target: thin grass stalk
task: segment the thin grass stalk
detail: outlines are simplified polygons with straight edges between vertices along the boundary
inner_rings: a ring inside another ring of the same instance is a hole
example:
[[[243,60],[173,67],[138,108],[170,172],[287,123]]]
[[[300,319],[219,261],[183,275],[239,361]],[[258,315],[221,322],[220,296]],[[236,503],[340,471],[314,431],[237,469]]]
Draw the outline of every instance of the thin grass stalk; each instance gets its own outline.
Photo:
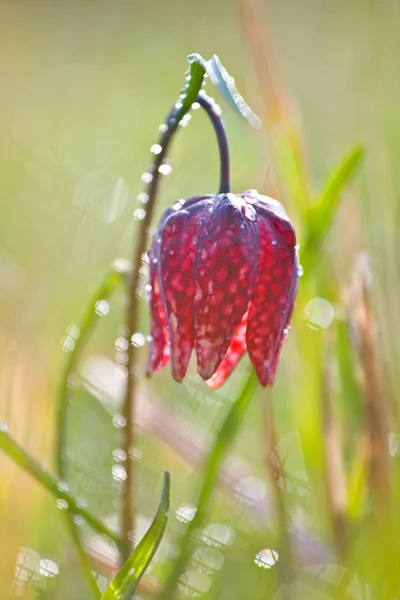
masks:
[[[346,516],[346,489],[345,474],[341,449],[339,430],[339,426],[334,414],[332,405],[331,382],[331,371],[333,358],[329,339],[322,376],[321,397],[323,439],[324,443],[324,475],[327,505],[330,518],[337,558],[341,564],[346,564],[348,534]]]
[[[286,584],[290,583],[293,579],[294,573],[294,565],[284,498],[285,475],[276,449],[277,443],[277,438],[273,414],[272,401],[272,392],[271,388],[267,388],[266,392],[261,399],[261,405],[264,435],[264,450],[267,472],[267,476],[270,481],[273,495],[277,527],[278,535],[278,543],[279,559],[277,566],[282,590],[285,600],[290,598],[290,589]],[[283,489],[279,486],[283,485]]]

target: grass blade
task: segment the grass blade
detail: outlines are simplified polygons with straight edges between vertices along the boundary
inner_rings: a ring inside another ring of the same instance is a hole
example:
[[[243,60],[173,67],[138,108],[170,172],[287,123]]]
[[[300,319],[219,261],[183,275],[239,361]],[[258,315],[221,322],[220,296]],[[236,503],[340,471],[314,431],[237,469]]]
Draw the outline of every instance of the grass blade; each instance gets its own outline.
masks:
[[[308,209],[308,232],[301,248],[301,261],[304,267],[311,259],[311,254],[314,254],[323,240],[330,227],[337,208],[341,193],[359,166],[364,153],[363,147],[357,146],[343,159],[328,181],[317,202]]]
[[[202,478],[202,484],[197,505],[197,511],[193,520],[189,523],[185,533],[181,540],[180,551],[173,565],[170,576],[161,595],[162,600],[169,600],[173,596],[177,579],[183,571],[190,552],[191,540],[191,534],[199,525],[204,516],[205,511],[216,483],[219,470],[235,438],[249,406],[258,383],[256,375],[253,370],[247,380],[242,391],[228,412],[215,440],[205,464]]]
[[[68,359],[65,365],[61,379],[58,400],[58,407],[56,437],[56,450],[57,470],[59,475],[63,480],[66,476],[66,459],[67,425],[68,421],[67,417],[69,396],[68,376],[75,371],[81,354],[97,321],[100,318],[96,310],[97,303],[102,300],[106,300],[127,280],[128,272],[128,268],[122,268],[116,260],[95,292],[90,302],[87,307],[79,326],[80,334],[73,349],[68,355]]]
[[[158,510],[151,526],[145,535],[124,565],[114,578],[103,595],[101,600],[128,600],[135,589],[140,579],[145,572],[151,561],[163,537],[168,519],[170,488],[170,477],[168,472],[165,472],[161,497]]]

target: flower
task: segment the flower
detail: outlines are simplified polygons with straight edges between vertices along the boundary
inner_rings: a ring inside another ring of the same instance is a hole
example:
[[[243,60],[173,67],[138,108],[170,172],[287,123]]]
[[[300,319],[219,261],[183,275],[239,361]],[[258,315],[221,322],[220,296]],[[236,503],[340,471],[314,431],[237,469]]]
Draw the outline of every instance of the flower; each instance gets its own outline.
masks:
[[[172,375],[177,382],[184,378],[193,347],[196,351],[198,372],[210,387],[216,388],[223,384],[247,349],[261,385],[265,386],[273,383],[283,342],[287,334],[298,287],[298,261],[295,232],[281,204],[275,200],[258,194],[254,189],[239,195],[230,193],[195,197],[178,203],[164,213],[154,236],[149,254],[150,266],[149,297],[151,316],[151,340],[147,371],[148,376],[171,361]]]

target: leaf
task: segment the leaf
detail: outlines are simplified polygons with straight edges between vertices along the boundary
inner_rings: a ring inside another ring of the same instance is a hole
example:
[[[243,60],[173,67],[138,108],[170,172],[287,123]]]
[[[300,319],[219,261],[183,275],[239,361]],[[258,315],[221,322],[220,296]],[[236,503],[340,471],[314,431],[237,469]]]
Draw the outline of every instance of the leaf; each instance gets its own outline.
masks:
[[[213,55],[207,62],[200,54],[196,53],[187,56],[192,68],[198,65],[202,67],[204,71],[209,77],[211,82],[230,105],[236,111],[244,118],[245,118],[252,127],[257,128],[261,127],[261,120],[252,110],[238,91],[236,87],[234,78],[230,76],[217,55]],[[192,72],[190,77],[193,79]]]
[[[236,88],[234,78],[230,75],[222,64],[218,56],[214,55],[210,60],[206,62],[206,70],[211,82],[218,90],[227,102],[244,118],[248,121],[251,126],[257,129],[261,127],[262,123],[260,118],[254,113]]]
[[[308,210],[308,232],[302,246],[301,253],[301,261],[303,265],[309,262],[312,254],[318,249],[330,227],[337,208],[341,193],[357,169],[363,156],[364,152],[362,147],[357,146],[341,162],[329,180],[316,203]]]
[[[251,401],[258,383],[257,377],[253,369],[241,392],[230,409],[216,437],[203,469],[202,484],[197,505],[197,511],[195,516],[189,524],[181,540],[179,553],[172,567],[171,573],[161,596],[162,600],[169,600],[173,596],[177,579],[184,570],[190,551],[192,532],[199,526],[199,522],[204,518],[204,513],[216,483],[219,470],[237,434]]]
[[[131,596],[154,556],[157,549],[163,537],[168,519],[170,488],[170,477],[167,471],[164,474],[164,481],[158,511],[149,529],[124,565],[111,582],[107,589],[100,600],[128,600]]]

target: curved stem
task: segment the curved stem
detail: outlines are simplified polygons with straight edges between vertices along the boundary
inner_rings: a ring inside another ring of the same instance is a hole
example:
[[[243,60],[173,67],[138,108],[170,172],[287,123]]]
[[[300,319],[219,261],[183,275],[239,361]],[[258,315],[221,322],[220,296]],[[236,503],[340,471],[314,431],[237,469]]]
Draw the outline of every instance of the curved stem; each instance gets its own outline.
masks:
[[[215,130],[219,147],[221,164],[220,193],[226,193],[230,192],[229,175],[229,156],[227,140],[220,112],[212,100],[200,91],[204,76],[205,70],[201,63],[194,61],[191,65],[190,73],[182,102],[177,102],[169,113],[163,133],[158,143],[160,150],[156,155],[151,168],[147,190],[148,199],[144,218],[138,231],[133,253],[131,277],[126,319],[128,342],[129,340],[127,365],[128,377],[123,404],[122,413],[125,420],[125,426],[122,430],[122,447],[127,457],[125,465],[126,473],[122,495],[121,526],[121,533],[123,540],[123,557],[126,561],[131,553],[132,539],[132,530],[134,526],[134,507],[132,499],[132,493],[135,485],[134,474],[134,461],[130,458],[134,439],[134,423],[136,379],[134,370],[137,356],[137,349],[132,343],[132,336],[136,333],[139,323],[138,306],[139,300],[138,289],[143,256],[146,250],[148,233],[152,220],[160,176],[160,170],[170,145],[173,135],[176,131],[181,120],[191,108],[194,101],[198,102],[206,111],[211,120]]]
[[[220,181],[219,194],[231,192],[230,183],[229,152],[227,137],[221,115],[221,111],[217,104],[202,91],[197,97],[197,101],[206,112],[210,119],[214,128],[216,135],[219,148],[220,162]]]
[[[191,107],[191,103],[184,112],[178,104],[174,106],[168,115],[166,127],[158,143],[161,148],[160,152],[155,156],[150,173],[151,179],[147,187],[148,201],[146,205],[146,212],[137,237],[132,262],[132,271],[127,308],[126,322],[128,330],[128,360],[127,364],[128,376],[122,412],[125,419],[125,426],[122,430],[122,447],[126,454],[127,460],[125,465],[126,473],[122,497],[121,526],[121,534],[124,540],[123,551],[123,557],[126,561],[131,552],[132,540],[131,532],[134,525],[134,508],[132,498],[132,493],[134,485],[134,464],[130,456],[134,440],[133,422],[134,418],[136,380],[134,370],[138,350],[131,340],[138,327],[138,304],[139,298],[137,290],[139,285],[142,257],[146,250],[148,234],[152,219],[160,177],[160,168],[165,158],[172,138],[177,129],[180,119]]]

